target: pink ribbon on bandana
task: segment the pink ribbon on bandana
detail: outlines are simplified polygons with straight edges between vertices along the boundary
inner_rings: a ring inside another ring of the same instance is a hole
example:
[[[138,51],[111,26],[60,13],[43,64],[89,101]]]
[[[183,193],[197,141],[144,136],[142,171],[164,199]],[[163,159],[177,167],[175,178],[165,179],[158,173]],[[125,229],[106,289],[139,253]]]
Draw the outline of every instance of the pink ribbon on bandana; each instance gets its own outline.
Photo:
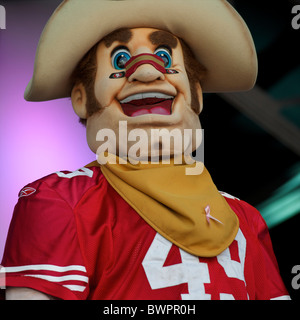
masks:
[[[212,216],[211,217],[210,210],[210,206],[208,206],[210,205],[206,206],[205,210],[206,214],[206,219],[209,225],[210,223],[210,219],[211,219],[222,224],[223,224],[222,222]]]

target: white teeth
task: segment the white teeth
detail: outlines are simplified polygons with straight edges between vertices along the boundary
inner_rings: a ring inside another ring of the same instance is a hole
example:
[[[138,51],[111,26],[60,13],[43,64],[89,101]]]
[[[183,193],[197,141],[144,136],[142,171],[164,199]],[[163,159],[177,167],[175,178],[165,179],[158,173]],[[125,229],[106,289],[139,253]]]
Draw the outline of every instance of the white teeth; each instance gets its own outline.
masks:
[[[170,96],[162,93],[156,92],[150,92],[148,93],[141,93],[132,95],[128,97],[121,101],[119,102],[122,103],[127,103],[134,100],[138,100],[148,98],[156,98],[169,99],[173,99],[174,97],[175,96]]]

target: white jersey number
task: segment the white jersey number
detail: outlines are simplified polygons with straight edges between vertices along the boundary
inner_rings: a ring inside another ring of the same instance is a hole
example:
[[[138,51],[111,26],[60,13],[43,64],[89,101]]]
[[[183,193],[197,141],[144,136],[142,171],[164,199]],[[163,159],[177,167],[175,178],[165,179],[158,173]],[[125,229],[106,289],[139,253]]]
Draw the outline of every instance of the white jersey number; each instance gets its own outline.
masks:
[[[174,286],[185,283],[188,285],[188,294],[181,294],[183,300],[210,300],[212,295],[205,293],[205,283],[210,283],[210,277],[208,264],[199,261],[199,258],[179,249],[181,257],[181,263],[169,266],[164,266],[167,257],[172,246],[171,242],[164,238],[159,234],[157,234],[154,239],[144,259],[142,264],[150,285],[152,289],[159,289]],[[220,254],[217,258],[219,264],[223,267],[226,274],[229,278],[236,278],[244,281],[244,268],[246,244],[245,237],[239,229],[236,239],[238,243],[240,262],[231,260],[230,255],[229,248]],[[222,300],[235,299],[231,294],[220,293],[220,299]]]
[[[71,179],[78,176],[87,176],[91,178],[93,177],[93,171],[87,168],[84,167],[80,169],[69,173],[57,172],[56,173],[60,178],[64,178]]]

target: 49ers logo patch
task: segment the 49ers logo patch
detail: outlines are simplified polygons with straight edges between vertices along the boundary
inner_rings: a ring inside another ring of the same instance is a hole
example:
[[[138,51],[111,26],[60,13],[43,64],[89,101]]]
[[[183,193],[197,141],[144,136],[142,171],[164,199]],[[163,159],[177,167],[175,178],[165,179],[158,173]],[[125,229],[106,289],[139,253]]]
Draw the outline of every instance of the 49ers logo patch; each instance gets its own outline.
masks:
[[[36,191],[36,189],[30,187],[26,187],[24,188],[20,191],[20,192],[18,196],[19,198],[23,197],[27,197],[35,193]]]

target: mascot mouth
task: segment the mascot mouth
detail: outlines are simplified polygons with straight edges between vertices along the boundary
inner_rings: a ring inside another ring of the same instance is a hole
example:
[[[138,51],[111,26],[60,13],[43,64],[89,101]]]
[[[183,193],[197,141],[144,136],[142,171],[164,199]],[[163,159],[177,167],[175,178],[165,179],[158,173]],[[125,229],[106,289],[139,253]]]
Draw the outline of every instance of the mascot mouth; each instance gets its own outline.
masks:
[[[161,93],[155,92],[149,92],[147,93],[141,93],[130,96],[120,102],[121,106],[123,110],[124,114],[130,117],[134,117],[142,115],[152,114],[163,115],[168,116],[172,114],[172,108],[173,102],[175,97]]]

